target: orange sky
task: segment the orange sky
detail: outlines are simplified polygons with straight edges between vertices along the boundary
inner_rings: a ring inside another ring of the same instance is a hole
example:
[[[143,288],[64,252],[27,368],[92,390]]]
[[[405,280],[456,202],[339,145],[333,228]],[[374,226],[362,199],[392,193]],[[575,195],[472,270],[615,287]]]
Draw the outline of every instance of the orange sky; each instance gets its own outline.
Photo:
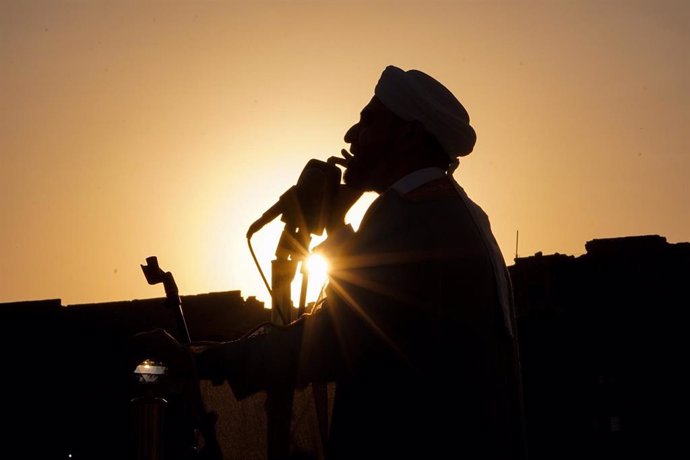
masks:
[[[183,295],[240,288],[245,295],[268,299],[246,246],[245,231],[296,179],[309,158],[324,159],[346,146],[341,138],[371,96],[379,74],[387,64],[423,70],[445,83],[467,107],[479,138],[474,152],[463,161],[455,177],[488,214],[507,261],[511,264],[519,228],[521,256],[540,251],[582,254],[587,239],[644,234],[664,234],[671,242],[690,241],[688,177],[690,173],[690,3],[685,1],[584,1],[444,2],[422,1],[202,2],[0,0],[0,302],[60,297],[67,304],[160,296],[163,289],[147,286],[138,265],[149,255],[158,255],[162,267],[173,272]],[[281,226],[277,221],[255,236],[254,243],[265,270],[269,268]]]

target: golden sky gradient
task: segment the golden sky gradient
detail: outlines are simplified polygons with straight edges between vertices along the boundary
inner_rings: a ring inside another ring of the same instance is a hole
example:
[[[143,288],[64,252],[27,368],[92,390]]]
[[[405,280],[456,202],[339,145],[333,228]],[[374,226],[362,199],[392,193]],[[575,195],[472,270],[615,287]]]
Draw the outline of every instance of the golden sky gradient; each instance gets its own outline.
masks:
[[[246,247],[245,230],[295,181],[309,158],[325,159],[346,146],[341,138],[371,96],[380,73],[388,64],[423,70],[446,84],[466,106],[479,136],[475,151],[461,163],[455,177],[486,211],[508,264],[515,255],[515,231],[520,230],[520,256],[536,252],[582,254],[587,239],[659,233],[673,242],[690,241],[690,57],[690,1],[346,1],[79,1],[0,0],[0,302],[61,297],[66,304],[162,296],[162,288],[147,286],[138,264],[157,254],[162,267],[173,272],[183,295],[240,288],[245,296],[268,297]],[[252,239],[265,270],[269,269],[281,224],[276,220]]]

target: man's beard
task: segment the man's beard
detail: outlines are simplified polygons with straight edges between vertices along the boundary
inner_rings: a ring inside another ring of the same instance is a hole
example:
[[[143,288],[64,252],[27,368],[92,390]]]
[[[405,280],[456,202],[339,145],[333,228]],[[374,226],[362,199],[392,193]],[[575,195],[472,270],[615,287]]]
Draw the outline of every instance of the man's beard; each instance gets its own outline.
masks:
[[[371,192],[370,176],[372,167],[360,159],[354,158],[345,170],[343,177],[345,184],[353,188]]]

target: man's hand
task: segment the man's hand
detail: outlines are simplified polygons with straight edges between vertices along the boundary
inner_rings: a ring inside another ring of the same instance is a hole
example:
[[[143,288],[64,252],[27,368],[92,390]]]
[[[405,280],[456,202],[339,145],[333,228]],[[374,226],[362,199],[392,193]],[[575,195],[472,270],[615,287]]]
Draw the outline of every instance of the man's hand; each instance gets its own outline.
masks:
[[[365,190],[356,189],[345,184],[341,184],[333,201],[330,215],[325,228],[330,235],[345,226],[345,216],[349,210],[362,195]],[[330,164],[339,165],[347,168],[349,160],[353,157],[347,150],[343,149],[341,151],[343,158],[332,156],[326,161]]]
[[[214,385],[218,385],[222,383],[241,368],[243,364],[243,342],[239,341],[230,341],[228,342],[207,342],[203,344],[191,344],[189,348],[193,354],[198,378],[212,381]]]
[[[193,374],[193,363],[191,353],[170,334],[166,330],[158,328],[153,330],[138,333],[128,338],[124,344],[123,353],[124,365],[127,373],[131,373],[145,359],[162,362],[168,369],[169,375],[182,380],[190,378]]]

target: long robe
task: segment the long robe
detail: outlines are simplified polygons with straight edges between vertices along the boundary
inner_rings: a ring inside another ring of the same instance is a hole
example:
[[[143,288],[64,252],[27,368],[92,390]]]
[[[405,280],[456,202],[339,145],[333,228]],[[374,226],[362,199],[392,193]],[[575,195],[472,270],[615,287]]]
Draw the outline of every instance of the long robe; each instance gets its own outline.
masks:
[[[483,212],[450,177],[443,176],[404,194],[390,188],[375,201],[355,234],[331,256],[331,271],[326,304],[315,313],[306,315],[283,330],[259,335],[225,347],[223,358],[227,377],[238,399],[258,391],[292,385],[300,387],[312,382],[337,382],[327,454],[329,459],[406,458],[518,459],[524,456],[518,361],[512,307],[506,293],[507,273]]]

